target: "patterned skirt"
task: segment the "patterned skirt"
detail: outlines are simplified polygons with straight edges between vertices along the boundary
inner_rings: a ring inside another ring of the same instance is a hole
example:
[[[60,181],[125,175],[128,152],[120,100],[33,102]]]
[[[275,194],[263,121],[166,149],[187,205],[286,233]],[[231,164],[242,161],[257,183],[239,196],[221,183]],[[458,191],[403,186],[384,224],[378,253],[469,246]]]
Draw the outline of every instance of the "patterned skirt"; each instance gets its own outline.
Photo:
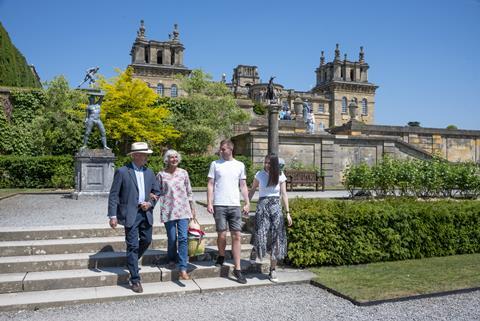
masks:
[[[253,237],[253,244],[256,248],[257,256],[261,259],[266,256],[267,253],[270,254],[272,260],[281,260],[287,255],[287,240],[284,220],[281,209],[279,197],[261,197],[257,203],[255,221],[255,233]]]

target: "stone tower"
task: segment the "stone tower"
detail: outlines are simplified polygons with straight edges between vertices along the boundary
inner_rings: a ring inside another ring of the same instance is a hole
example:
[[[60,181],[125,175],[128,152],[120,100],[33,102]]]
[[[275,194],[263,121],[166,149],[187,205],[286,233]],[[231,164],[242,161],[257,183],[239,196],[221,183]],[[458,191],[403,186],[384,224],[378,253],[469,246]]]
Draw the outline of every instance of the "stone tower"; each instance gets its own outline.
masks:
[[[131,50],[131,54],[132,60],[129,66],[133,67],[135,77],[143,80],[161,96],[169,96],[174,97],[182,95],[179,89],[178,80],[175,79],[175,75],[188,75],[191,71],[184,64],[184,52],[185,48],[180,41],[178,27],[175,23],[174,30],[169,36],[169,41],[164,41],[148,40],[145,36],[144,20],[141,20],[141,24],[137,32],[137,36]]]
[[[343,59],[340,58],[340,53],[339,46],[337,43],[333,62],[325,63],[324,51],[321,51],[320,64],[316,71],[316,85],[311,92],[323,95],[329,100],[329,107],[330,127],[335,126],[339,126],[349,121],[350,117],[348,107],[350,103],[354,102],[359,106],[358,120],[368,124],[374,124],[375,98],[375,92],[378,86],[368,82],[368,72],[369,66],[365,61],[365,54],[362,46],[360,49],[358,61],[348,61],[346,53]]]
[[[233,69],[232,83],[228,85],[232,87],[235,97],[240,98],[240,97],[245,98],[248,96],[248,92],[251,86],[260,83],[260,79],[258,73],[257,66],[239,65]]]

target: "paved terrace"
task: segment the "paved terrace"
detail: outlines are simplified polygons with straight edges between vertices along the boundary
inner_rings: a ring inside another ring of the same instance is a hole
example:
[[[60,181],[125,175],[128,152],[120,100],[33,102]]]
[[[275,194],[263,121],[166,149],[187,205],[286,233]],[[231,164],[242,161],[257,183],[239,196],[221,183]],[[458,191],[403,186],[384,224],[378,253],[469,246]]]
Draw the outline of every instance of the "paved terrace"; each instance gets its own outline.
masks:
[[[83,304],[35,311],[0,312],[0,320],[84,320],[89,319],[100,320],[176,320],[198,318],[205,320],[221,319],[226,320],[458,320],[467,321],[480,320],[480,291],[477,292],[378,305],[369,307],[358,307],[319,288],[306,284],[288,284],[281,285],[241,288],[233,290],[228,289],[180,294],[158,297],[139,297],[138,299],[116,302]],[[14,227],[24,227],[90,225],[107,224],[106,215],[106,198],[90,198],[76,201],[62,195],[20,195],[0,200],[0,224],[3,228]],[[345,192],[339,192],[299,192],[289,193],[289,197],[345,197]],[[199,220],[205,224],[213,221],[203,206],[198,206]],[[206,196],[205,192],[196,192],[195,196],[196,200],[205,200]],[[158,208],[155,217],[158,222]]]

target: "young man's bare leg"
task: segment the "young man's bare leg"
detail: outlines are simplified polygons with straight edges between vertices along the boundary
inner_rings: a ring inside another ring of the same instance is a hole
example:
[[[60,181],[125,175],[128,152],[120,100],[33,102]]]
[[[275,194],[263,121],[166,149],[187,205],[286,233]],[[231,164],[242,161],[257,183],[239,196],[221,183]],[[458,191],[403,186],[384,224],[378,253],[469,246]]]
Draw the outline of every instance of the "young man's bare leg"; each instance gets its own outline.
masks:
[[[224,262],[225,253],[226,243],[226,237],[227,233],[226,231],[222,231],[217,233],[217,239],[218,255],[217,259],[215,263],[216,266],[222,266]]]

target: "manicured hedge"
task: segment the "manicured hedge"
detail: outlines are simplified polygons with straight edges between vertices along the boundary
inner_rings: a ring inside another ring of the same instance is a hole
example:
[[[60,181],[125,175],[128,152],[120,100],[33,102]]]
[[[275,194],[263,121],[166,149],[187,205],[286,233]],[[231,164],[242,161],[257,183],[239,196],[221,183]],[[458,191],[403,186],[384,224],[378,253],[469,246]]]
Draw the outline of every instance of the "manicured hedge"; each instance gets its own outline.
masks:
[[[28,156],[0,156],[0,188],[45,188],[49,187],[64,188],[74,188],[74,158],[70,156],[40,156],[36,157]],[[207,176],[210,164],[214,160],[219,158],[216,156],[184,156],[180,166],[188,171],[191,179],[192,186],[201,187],[207,186]],[[156,173],[163,168],[163,158],[159,156],[153,156],[149,158],[148,166]],[[253,172],[252,163],[248,158],[241,156],[235,158],[245,163],[247,173],[247,182],[250,184],[253,179]],[[118,157],[115,163],[116,169],[132,161],[130,157]]]
[[[72,156],[40,156],[36,157],[30,156],[0,156],[0,188],[45,188],[49,187],[66,188],[70,188],[74,186],[74,161]]]
[[[180,167],[188,171],[192,186],[199,187],[206,187],[207,183],[207,176],[211,162],[218,159],[218,156],[194,156],[182,155],[182,160],[179,166]],[[250,184],[253,179],[254,172],[253,174],[252,161],[248,158],[240,155],[235,157],[236,160],[242,161],[245,165],[247,173],[247,183]],[[159,156],[150,156],[148,162],[148,166],[153,170],[155,174],[163,168],[163,157]],[[117,168],[131,162],[131,157],[120,157],[115,163]]]
[[[420,201],[409,199],[396,199],[375,201],[326,200],[296,199],[291,201],[290,207],[294,223],[288,230],[288,260],[291,265],[303,267],[310,266],[355,264],[375,262],[470,253],[480,253],[480,201],[465,200],[461,201],[444,200],[438,201]]]

